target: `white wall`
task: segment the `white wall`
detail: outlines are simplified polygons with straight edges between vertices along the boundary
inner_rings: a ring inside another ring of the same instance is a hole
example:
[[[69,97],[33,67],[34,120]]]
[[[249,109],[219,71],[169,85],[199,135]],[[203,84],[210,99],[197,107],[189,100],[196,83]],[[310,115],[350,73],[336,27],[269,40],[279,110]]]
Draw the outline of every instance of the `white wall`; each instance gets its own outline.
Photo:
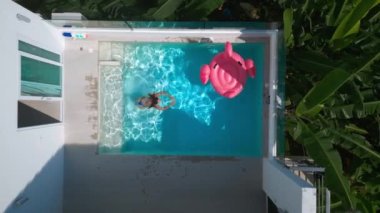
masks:
[[[42,21],[40,17],[28,11],[10,0],[0,0],[0,24],[1,28],[0,33],[0,212],[58,212],[62,211],[63,156],[62,152],[63,140],[63,126],[59,124],[54,126],[24,130],[17,130],[17,104],[19,89],[20,57],[18,51],[18,40],[21,39],[36,46],[59,53],[63,51],[64,45],[64,41],[56,30],[48,24]],[[30,200],[24,205],[18,208],[13,208],[11,204],[14,199],[21,194],[23,194]],[[18,13],[27,16],[32,22],[26,23],[17,19],[16,14]]]
[[[311,213],[316,212],[316,189],[308,183],[292,173],[291,171],[278,163],[275,159],[271,158],[270,159],[266,158],[267,159],[263,159],[263,188],[268,197],[275,203],[277,207],[287,212],[292,213]]]

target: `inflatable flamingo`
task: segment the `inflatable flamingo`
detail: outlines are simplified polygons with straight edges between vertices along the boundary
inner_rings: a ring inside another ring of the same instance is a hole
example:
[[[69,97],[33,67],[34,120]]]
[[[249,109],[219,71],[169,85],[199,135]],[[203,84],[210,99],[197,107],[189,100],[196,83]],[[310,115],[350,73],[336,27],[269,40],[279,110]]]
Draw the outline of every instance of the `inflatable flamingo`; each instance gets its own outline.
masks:
[[[225,51],[218,54],[214,57],[209,65],[202,65],[200,76],[202,84],[206,84],[210,80],[212,85],[219,94],[223,96],[228,98],[232,98],[238,95],[242,91],[248,76],[254,77],[256,73],[256,68],[254,64],[253,60],[249,59],[245,60],[237,53],[233,51],[232,46],[230,42],[226,42],[225,47]]]

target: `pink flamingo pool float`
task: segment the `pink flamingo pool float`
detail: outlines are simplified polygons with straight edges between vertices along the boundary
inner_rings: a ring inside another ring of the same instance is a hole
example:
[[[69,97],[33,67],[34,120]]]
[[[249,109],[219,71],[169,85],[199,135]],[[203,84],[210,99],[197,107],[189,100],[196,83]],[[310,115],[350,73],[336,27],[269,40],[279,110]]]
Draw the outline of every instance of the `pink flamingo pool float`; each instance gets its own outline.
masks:
[[[212,60],[210,64],[202,66],[200,74],[201,83],[206,84],[210,80],[211,83],[216,91],[221,95],[228,98],[232,98],[238,95],[242,91],[248,76],[254,77],[256,73],[256,68],[252,59],[245,60],[237,53],[233,51],[232,46],[230,42],[226,42],[224,51],[216,55]]]

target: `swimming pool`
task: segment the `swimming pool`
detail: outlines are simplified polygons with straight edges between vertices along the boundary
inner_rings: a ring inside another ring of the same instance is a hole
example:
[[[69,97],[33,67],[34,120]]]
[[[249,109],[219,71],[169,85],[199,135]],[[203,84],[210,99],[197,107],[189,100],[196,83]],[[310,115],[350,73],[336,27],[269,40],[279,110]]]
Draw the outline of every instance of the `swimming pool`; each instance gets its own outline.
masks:
[[[256,78],[247,80],[244,90],[237,97],[230,99],[222,97],[216,93],[210,84],[202,85],[199,78],[200,69],[203,64],[208,64],[215,55],[224,49],[224,43],[159,43],[126,42],[112,44],[117,48],[112,57],[120,61],[120,66],[100,66],[100,124],[99,153],[106,153],[145,154],[150,155],[195,155],[218,156],[250,156],[257,157],[262,156],[263,130],[263,87],[264,57],[265,45],[261,43],[233,43],[233,49],[243,57],[253,59],[257,68]],[[171,109],[164,111],[149,109],[142,110],[136,107],[136,99],[147,94],[161,91],[167,91],[176,98],[176,104]]]

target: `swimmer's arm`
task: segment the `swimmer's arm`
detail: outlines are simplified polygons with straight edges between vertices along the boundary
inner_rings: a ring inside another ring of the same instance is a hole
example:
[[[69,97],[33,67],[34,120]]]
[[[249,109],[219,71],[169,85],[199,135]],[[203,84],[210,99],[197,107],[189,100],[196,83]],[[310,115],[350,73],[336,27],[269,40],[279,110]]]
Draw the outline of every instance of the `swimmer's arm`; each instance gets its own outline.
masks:
[[[154,107],[159,110],[163,110],[162,111],[166,110],[171,106],[160,107],[162,106],[156,105]]]
[[[171,103],[170,103],[169,107],[174,106],[176,104],[176,100],[173,96],[169,95],[170,99],[171,99]]]
[[[176,99],[172,96],[170,96],[171,101],[170,105],[163,107],[162,107],[158,105],[155,106],[155,108],[164,111],[162,110],[167,110],[168,109],[176,104]]]
[[[162,91],[154,94],[157,96],[164,95],[171,96],[168,92],[164,91]]]
[[[172,101],[175,101],[175,99],[172,95],[165,91],[161,91],[163,92],[159,92],[155,94],[156,96],[156,97],[161,95],[165,95],[169,97]]]

